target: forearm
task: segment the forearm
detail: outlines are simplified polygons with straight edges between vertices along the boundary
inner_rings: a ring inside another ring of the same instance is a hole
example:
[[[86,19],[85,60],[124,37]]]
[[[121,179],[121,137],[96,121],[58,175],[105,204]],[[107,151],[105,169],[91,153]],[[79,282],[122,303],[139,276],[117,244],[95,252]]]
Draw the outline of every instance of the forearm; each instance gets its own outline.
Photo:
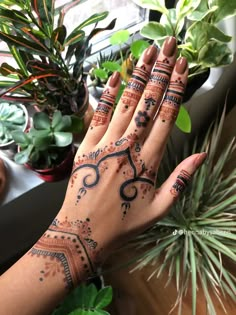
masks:
[[[22,315],[47,315],[52,311],[71,289],[87,278],[93,273],[93,266],[88,254],[88,250],[84,241],[78,234],[78,225],[84,222],[69,221],[66,217],[63,222],[56,219],[40,239],[27,253],[0,278],[0,314],[4,314],[11,315],[15,314]]]

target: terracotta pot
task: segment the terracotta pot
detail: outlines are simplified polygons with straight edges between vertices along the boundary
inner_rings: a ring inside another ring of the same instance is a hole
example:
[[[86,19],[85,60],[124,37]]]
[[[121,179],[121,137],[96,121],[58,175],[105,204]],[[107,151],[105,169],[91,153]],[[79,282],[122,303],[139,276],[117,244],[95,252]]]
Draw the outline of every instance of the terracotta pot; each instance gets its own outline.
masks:
[[[33,171],[37,174],[37,176],[47,182],[53,182],[62,180],[68,177],[70,174],[72,170],[73,162],[76,151],[76,148],[72,145],[70,150],[69,150],[67,155],[63,161],[58,165],[56,167],[45,169],[36,169],[26,162],[25,167]]]

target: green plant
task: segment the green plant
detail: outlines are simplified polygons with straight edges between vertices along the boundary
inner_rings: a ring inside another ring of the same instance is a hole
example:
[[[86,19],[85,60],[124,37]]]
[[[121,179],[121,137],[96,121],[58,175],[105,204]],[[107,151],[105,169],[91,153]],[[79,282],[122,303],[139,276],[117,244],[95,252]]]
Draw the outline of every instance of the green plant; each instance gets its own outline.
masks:
[[[103,84],[107,82],[108,77],[114,72],[117,71],[121,72],[122,79],[126,84],[133,70],[135,64],[145,49],[150,45],[148,41],[144,39],[135,40],[128,44],[128,41],[131,35],[128,30],[119,30],[112,34],[110,41],[111,47],[118,46],[119,50],[118,55],[111,52],[109,56],[104,56],[100,54],[100,57],[97,63],[92,65],[92,70],[90,76],[94,76],[98,83],[102,82]]]
[[[178,314],[182,315],[182,300],[191,287],[192,301],[192,314],[196,315],[197,303],[197,293],[199,286],[203,290],[209,315],[217,315],[210,292],[214,292],[220,304],[224,308],[222,297],[229,295],[236,302],[236,277],[231,272],[226,263],[227,259],[236,264],[236,249],[235,245],[236,235],[236,169],[232,169],[228,174],[224,169],[228,161],[232,158],[232,154],[236,152],[236,145],[234,139],[224,148],[218,146],[224,119],[224,114],[221,119],[210,128],[201,147],[197,149],[197,140],[192,153],[207,151],[209,156],[204,164],[194,176],[192,182],[168,215],[136,239],[132,245],[139,249],[148,246],[148,250],[143,253],[135,269],[139,269],[150,264],[154,265],[159,262],[150,277],[160,277],[164,269],[168,269],[169,278],[167,280],[167,284],[171,281],[176,281],[177,299],[173,308],[178,306]],[[165,158],[166,163],[161,164],[159,183],[167,178],[173,162],[173,155],[167,154]],[[189,155],[187,147],[185,147],[185,157]]]
[[[0,145],[6,144],[12,141],[13,140],[12,135],[12,130],[21,131],[25,129],[27,124],[28,116],[26,113],[26,111],[22,105],[16,105],[4,102],[3,102],[1,103],[0,104]]]
[[[16,68],[4,62],[0,68],[0,73],[8,78],[0,81],[0,97],[10,100],[28,102],[41,107],[51,113],[58,109],[64,114],[70,114],[76,112],[83,116],[88,104],[87,90],[84,81],[83,65],[85,60],[91,51],[91,47],[90,42],[91,38],[101,31],[114,28],[115,23],[114,19],[107,27],[101,28],[97,28],[97,23],[108,16],[108,12],[99,13],[91,16],[80,24],[68,35],[67,30],[63,23],[66,12],[80,2],[80,0],[72,1],[61,9],[59,14],[55,7],[55,0],[38,0],[34,1],[26,0],[8,0],[0,3],[0,39],[7,43],[10,52],[17,64]],[[87,26],[94,26],[88,35],[85,30]],[[0,52],[3,56],[9,54],[9,52]],[[17,97],[12,93],[18,93]]]
[[[112,289],[110,286],[102,288],[103,289],[98,290],[94,284],[88,285],[80,285],[66,297],[62,304],[50,315],[92,315],[90,314],[97,315],[109,315],[109,313],[103,309],[111,303],[112,299]]]
[[[60,111],[55,111],[51,120],[46,113],[42,112],[35,113],[33,117],[33,126],[28,132],[16,131],[11,133],[14,140],[20,147],[20,151],[16,153],[14,158],[16,163],[21,164],[29,163],[33,167],[37,169],[44,169],[51,168],[61,163],[68,151],[68,147],[73,143],[73,137],[72,133],[77,125],[77,117],[66,115],[62,115]]]
[[[134,2],[143,7],[160,12],[162,14],[159,22],[151,21],[141,29],[141,34],[147,38],[153,39],[157,44],[161,45],[167,36],[173,36],[177,38],[178,44],[179,55],[184,56],[188,59],[190,69],[189,78],[205,71],[209,68],[223,66],[230,64],[233,60],[233,56],[227,44],[233,39],[224,33],[217,27],[217,23],[228,17],[236,14],[236,2],[233,0],[177,0],[175,8],[167,9],[164,0],[159,1],[149,0],[133,0]]]

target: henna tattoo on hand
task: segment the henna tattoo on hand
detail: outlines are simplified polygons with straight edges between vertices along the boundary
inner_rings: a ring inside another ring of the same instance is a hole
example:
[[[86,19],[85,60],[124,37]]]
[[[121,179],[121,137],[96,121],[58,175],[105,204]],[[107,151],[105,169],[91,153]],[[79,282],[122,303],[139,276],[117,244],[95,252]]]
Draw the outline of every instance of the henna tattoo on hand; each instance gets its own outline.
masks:
[[[80,187],[76,202],[77,205],[81,197],[81,190],[87,195],[89,190],[99,184],[102,174],[104,171],[103,166],[106,161],[106,168],[109,168],[110,162],[114,165],[114,160],[118,163],[118,167],[116,171],[118,174],[122,169],[123,181],[120,186],[119,191],[119,196],[121,200],[121,208],[123,212],[122,220],[132,204],[130,203],[137,198],[139,191],[141,192],[140,185],[144,183],[148,185],[152,188],[154,188],[155,174],[152,170],[147,170],[143,161],[139,158],[141,149],[138,139],[136,134],[130,134],[130,135],[117,141],[102,149],[90,153],[75,161],[70,181],[71,187],[73,187],[75,183],[75,179],[78,178],[78,172],[85,169],[87,173],[81,180],[82,187]]]
[[[180,193],[184,191],[185,188],[188,184],[191,179],[191,175],[186,171],[185,170],[181,170],[179,175],[177,177],[176,181],[172,187],[170,191],[171,193],[175,198],[179,196]]]
[[[42,282],[48,278],[56,276],[61,278],[64,283],[67,290],[74,288],[78,283],[94,273],[94,264],[97,254],[96,249],[98,244],[91,237],[92,232],[90,226],[90,219],[88,218],[84,221],[80,220],[72,221],[68,221],[67,216],[64,221],[61,222],[57,219],[54,220],[48,229],[40,239],[28,253],[31,257],[44,258],[44,266],[40,271],[39,280]]]

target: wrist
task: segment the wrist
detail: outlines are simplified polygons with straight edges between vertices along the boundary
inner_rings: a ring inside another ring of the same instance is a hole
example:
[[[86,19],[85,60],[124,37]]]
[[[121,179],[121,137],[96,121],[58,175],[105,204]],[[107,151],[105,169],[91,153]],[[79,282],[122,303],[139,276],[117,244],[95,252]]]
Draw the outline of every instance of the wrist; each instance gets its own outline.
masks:
[[[69,221],[67,217],[63,220],[56,218],[52,223],[47,230],[32,248],[29,252],[30,256],[35,256],[44,260],[44,266],[40,272],[39,280],[44,281],[49,277],[59,277],[64,283],[65,289],[69,290],[74,288],[80,282],[84,281],[95,273],[95,257],[92,246],[95,246],[95,242],[88,238],[90,230],[88,221],[82,221],[78,220],[74,221]],[[79,230],[82,233],[78,233]]]

